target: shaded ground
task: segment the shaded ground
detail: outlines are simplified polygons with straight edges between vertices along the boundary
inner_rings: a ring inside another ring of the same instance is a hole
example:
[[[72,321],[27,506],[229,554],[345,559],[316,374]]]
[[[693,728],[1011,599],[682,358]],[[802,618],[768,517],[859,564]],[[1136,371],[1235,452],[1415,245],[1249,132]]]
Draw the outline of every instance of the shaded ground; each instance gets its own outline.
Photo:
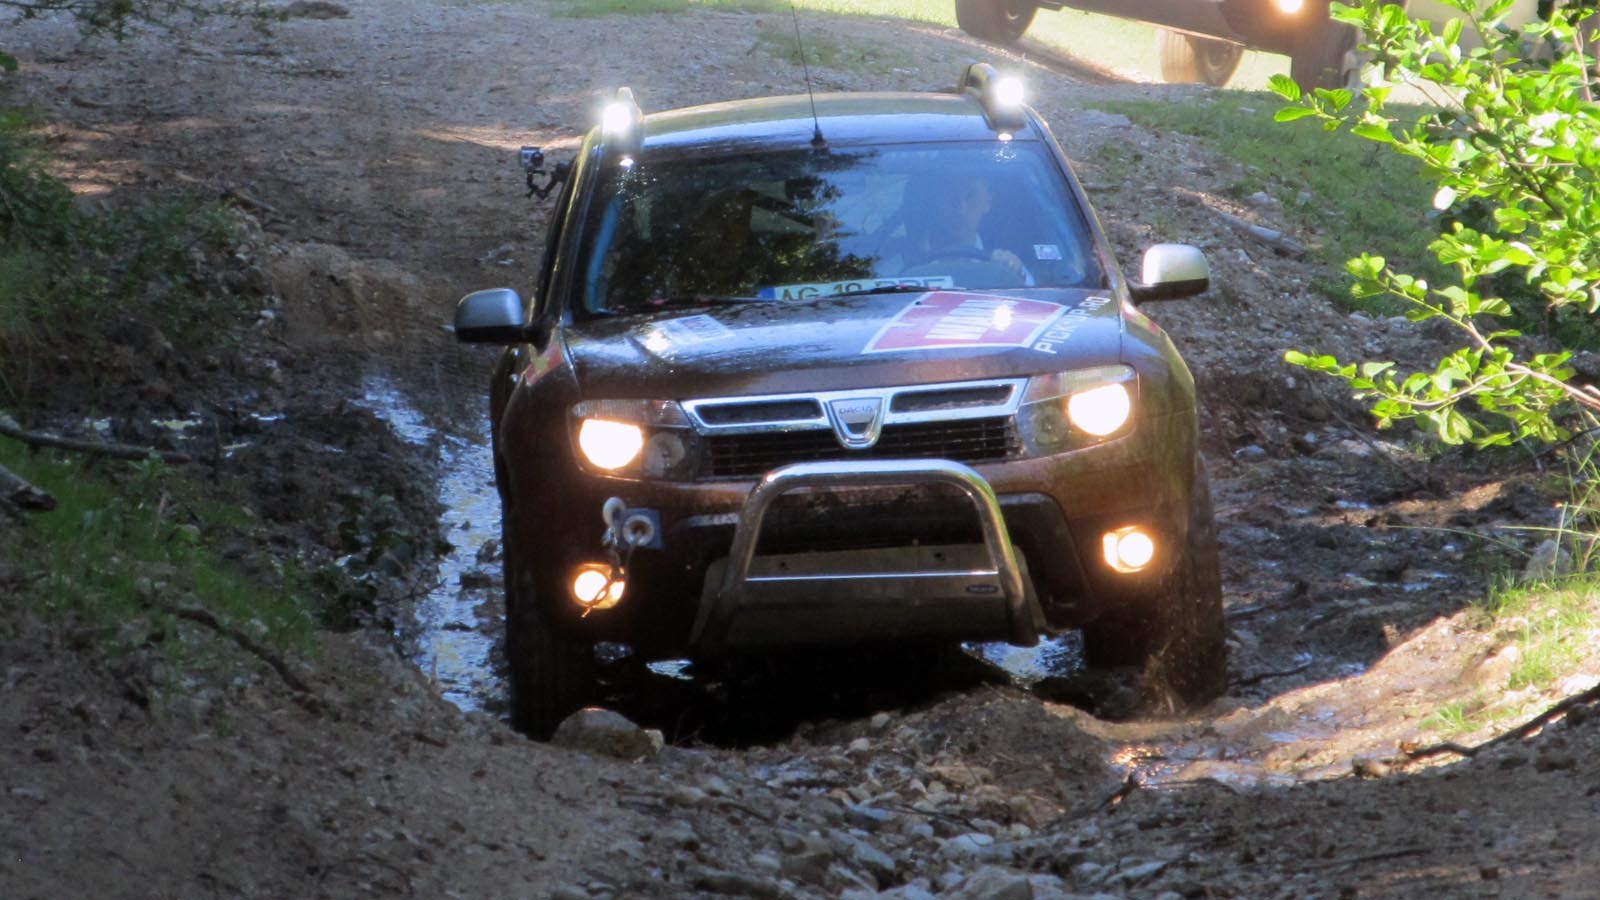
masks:
[[[1270,209],[1242,209],[1225,195],[1240,173],[1181,136],[1155,133],[1089,107],[1098,100],[1137,96],[1206,103],[1201,89],[1109,84],[1052,60],[1047,68],[933,27],[816,19],[805,26],[846,48],[839,64],[817,72],[818,89],[945,87],[972,58],[1001,60],[1026,72],[1044,114],[1089,185],[1125,266],[1157,240],[1197,242],[1213,260],[1216,287],[1206,299],[1152,309],[1196,370],[1206,408],[1205,441],[1222,528],[1235,687],[1210,710],[1186,722],[1110,724],[1059,700],[1093,698],[1100,686],[1073,675],[1024,690],[967,679],[958,691],[894,696],[878,716],[857,705],[807,707],[795,735],[739,752],[691,742],[632,766],[523,740],[490,714],[461,714],[379,629],[331,637],[298,668],[321,700],[308,710],[260,661],[224,646],[174,674],[155,651],[101,661],[91,640],[9,609],[2,643],[0,890],[5,896],[836,896],[848,890],[1000,897],[1104,892],[1145,896],[1584,895],[1597,872],[1582,852],[1600,830],[1600,723],[1574,715],[1534,741],[1421,774],[1397,772],[1396,741],[1422,738],[1426,714],[1473,691],[1503,689],[1507,670],[1466,610],[1496,561],[1455,531],[1547,522],[1548,502],[1523,479],[1494,480],[1457,458],[1420,468],[1411,450],[1366,432],[1359,411],[1277,361],[1290,345],[1415,356],[1432,338],[1411,324],[1342,315],[1310,287],[1317,270],[1220,229],[1196,196],[1275,225]],[[231,199],[265,229],[250,261],[273,300],[243,372],[263,386],[237,402],[266,415],[297,411],[240,471],[287,517],[324,488],[293,473],[323,470],[339,486],[431,452],[390,435],[353,439],[339,431],[384,432],[373,416],[337,399],[360,394],[363,374],[384,373],[436,424],[469,432],[481,409],[487,360],[451,347],[443,328],[455,298],[471,288],[531,282],[545,207],[522,198],[514,148],[526,142],[569,151],[603,89],[632,83],[646,109],[796,90],[801,76],[763,36],[786,18],[728,13],[604,20],[549,18],[544,4],[431,4],[362,0],[340,19],[292,19],[269,34],[221,22],[118,44],[82,41],[61,21],[21,25],[22,92],[49,114],[51,147],[86,196],[184,186]],[[341,471],[325,447],[363,445]],[[153,701],[128,685],[173,685]],[[27,566],[0,565],[0,586]],[[1129,770],[1152,787],[1127,788]]]

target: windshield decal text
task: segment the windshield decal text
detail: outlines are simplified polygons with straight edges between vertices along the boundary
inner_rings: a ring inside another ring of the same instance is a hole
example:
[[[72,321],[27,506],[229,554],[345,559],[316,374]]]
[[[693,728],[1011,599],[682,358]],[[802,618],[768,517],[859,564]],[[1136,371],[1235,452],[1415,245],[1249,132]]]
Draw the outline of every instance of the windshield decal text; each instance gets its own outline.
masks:
[[[1019,347],[1034,346],[1068,310],[1057,303],[1009,297],[935,291],[920,296],[881,328],[864,349],[863,353],[889,352],[946,348]]]

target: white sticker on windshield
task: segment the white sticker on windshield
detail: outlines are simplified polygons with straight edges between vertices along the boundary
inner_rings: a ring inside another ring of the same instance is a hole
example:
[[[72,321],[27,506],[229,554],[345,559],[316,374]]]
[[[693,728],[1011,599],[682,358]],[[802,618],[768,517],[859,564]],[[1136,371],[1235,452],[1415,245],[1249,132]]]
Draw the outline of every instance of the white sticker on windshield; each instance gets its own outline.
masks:
[[[758,295],[762,299],[797,300],[853,293],[863,293],[901,286],[918,287],[932,289],[954,287],[954,282],[951,276],[868,278],[821,283],[806,283],[770,286],[759,288]]]
[[[1058,261],[1062,259],[1062,253],[1059,245],[1053,244],[1035,244],[1033,247],[1036,260],[1047,261]]]

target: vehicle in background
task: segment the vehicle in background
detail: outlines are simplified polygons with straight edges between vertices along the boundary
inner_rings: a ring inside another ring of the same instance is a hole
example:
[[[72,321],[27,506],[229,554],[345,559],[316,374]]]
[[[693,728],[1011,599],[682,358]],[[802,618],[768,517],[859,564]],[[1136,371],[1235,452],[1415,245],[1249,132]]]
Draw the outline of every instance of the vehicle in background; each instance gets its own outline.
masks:
[[[1015,43],[1031,24],[1037,11],[1068,8],[1145,22],[1159,27],[1157,46],[1162,76],[1167,82],[1225,85],[1235,72],[1246,49],[1288,55],[1291,75],[1303,88],[1345,86],[1357,80],[1360,64],[1356,29],[1330,18],[1328,0],[955,0],[958,25],[969,34],[997,44]],[[1439,0],[1413,0],[1402,3],[1412,15],[1441,22],[1458,14]],[[1538,17],[1538,0],[1515,0],[1506,22],[1513,24],[1530,22]]]

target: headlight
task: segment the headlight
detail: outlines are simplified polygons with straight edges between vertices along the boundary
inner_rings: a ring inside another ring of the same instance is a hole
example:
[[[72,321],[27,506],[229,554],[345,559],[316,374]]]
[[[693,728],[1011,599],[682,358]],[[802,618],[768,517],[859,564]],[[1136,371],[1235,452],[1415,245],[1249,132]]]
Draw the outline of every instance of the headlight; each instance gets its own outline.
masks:
[[[608,473],[663,478],[691,478],[698,459],[698,438],[678,404],[671,401],[637,400],[597,400],[578,403],[572,409],[577,446],[585,463]]]
[[[639,426],[628,423],[595,418],[582,419],[578,435],[579,446],[588,461],[598,467],[609,471],[619,469],[629,464],[639,455],[644,443],[643,431]]]
[[[1129,366],[1117,365],[1059,372],[1030,378],[1017,418],[1019,436],[1027,456],[1040,456],[1063,452],[1117,435],[1126,429],[1132,417],[1136,380],[1134,370]]]
[[[1114,383],[1069,396],[1067,408],[1068,417],[1073,425],[1096,437],[1105,437],[1119,430],[1127,421],[1131,412],[1131,398],[1125,386],[1120,383]]]

